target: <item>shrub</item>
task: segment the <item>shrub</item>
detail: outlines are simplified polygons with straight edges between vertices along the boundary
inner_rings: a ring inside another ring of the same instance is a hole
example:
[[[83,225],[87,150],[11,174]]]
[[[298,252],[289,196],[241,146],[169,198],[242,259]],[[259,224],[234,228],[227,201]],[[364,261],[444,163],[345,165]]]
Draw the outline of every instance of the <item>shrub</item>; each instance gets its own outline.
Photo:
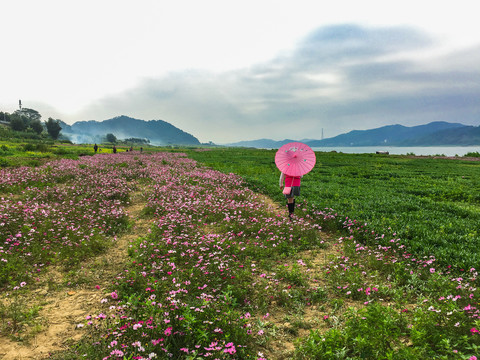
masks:
[[[469,152],[465,154],[464,157],[480,157],[480,153],[478,152]]]

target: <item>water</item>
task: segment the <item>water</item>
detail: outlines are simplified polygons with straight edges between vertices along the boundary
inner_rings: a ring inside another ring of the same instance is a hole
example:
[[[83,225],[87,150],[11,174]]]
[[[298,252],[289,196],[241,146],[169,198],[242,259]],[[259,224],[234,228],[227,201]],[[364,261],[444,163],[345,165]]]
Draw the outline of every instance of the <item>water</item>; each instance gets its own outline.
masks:
[[[312,148],[314,151],[325,152],[335,151],[345,153],[376,153],[377,151],[388,152],[393,155],[402,155],[413,154],[418,156],[422,155],[426,156],[430,155],[459,156],[463,156],[470,152],[476,152],[480,153],[480,146],[447,146],[439,147],[441,146],[421,147],[403,147],[381,146],[364,146],[362,147],[316,147]]]

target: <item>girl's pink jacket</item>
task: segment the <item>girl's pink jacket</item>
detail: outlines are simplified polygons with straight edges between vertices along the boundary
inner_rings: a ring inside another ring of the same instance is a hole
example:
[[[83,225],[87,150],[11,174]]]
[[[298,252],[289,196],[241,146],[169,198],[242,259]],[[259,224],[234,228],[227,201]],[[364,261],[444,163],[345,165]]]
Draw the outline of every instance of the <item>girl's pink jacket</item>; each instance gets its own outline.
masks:
[[[282,182],[284,182],[284,186],[290,187],[293,186],[300,186],[301,182],[301,177],[294,177],[286,175],[283,173],[281,173],[279,182],[280,186],[282,186]]]

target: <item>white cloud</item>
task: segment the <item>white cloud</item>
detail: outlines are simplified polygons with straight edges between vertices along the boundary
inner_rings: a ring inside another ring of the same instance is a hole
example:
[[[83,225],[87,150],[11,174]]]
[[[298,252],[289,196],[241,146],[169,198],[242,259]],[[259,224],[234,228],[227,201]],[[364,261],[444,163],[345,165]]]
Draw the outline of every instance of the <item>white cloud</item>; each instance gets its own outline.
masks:
[[[428,48],[434,44],[423,33],[403,27],[370,28],[346,25],[318,29],[288,55],[245,69],[220,73],[200,71],[179,72],[146,81],[118,96],[106,97],[84,112],[83,118],[107,118],[119,113],[146,119],[163,119],[199,137],[201,141],[225,142],[266,137],[278,139],[289,138],[320,138],[322,129],[331,136],[354,129],[363,129],[395,123],[411,125],[433,121],[458,121],[471,124],[478,120],[478,107],[476,99],[480,91],[479,73],[474,62],[453,73],[450,65],[456,61],[452,54],[444,67],[429,69],[427,64],[417,59],[396,60],[395,54],[407,52],[419,47]],[[474,48],[460,57],[467,57],[478,50]],[[401,39],[392,45],[384,39]],[[439,64],[445,63],[440,59],[436,59]],[[391,60],[385,61],[386,54]]]

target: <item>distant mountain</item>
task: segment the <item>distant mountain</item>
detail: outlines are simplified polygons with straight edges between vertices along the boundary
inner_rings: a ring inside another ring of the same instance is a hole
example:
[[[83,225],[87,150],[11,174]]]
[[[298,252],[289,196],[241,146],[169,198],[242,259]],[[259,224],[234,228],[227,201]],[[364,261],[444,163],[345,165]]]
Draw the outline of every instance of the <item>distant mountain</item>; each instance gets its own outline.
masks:
[[[480,127],[468,126],[459,123],[437,122],[433,122],[428,124],[410,127],[399,125],[393,125],[367,130],[356,130],[330,138],[319,140],[300,140],[312,147],[340,147],[363,146],[435,146],[452,145],[463,146],[480,145]],[[258,139],[260,140],[244,141],[228,145],[230,146],[244,146],[260,148],[278,148],[284,144],[295,140],[290,140],[276,141],[268,139]]]
[[[473,126],[464,126],[461,127],[438,131],[429,135],[417,137],[408,141],[409,146],[423,146],[446,145],[465,146],[480,145],[480,126],[475,127]]]
[[[316,140],[309,142],[309,146],[315,147],[330,146],[340,146],[344,147],[353,146],[412,146],[414,143],[416,146],[427,145],[444,145],[448,140],[448,135],[452,130],[465,127],[465,125],[456,123],[438,122],[433,122],[428,124],[410,127],[399,125],[386,126],[369,130],[356,130],[330,138],[322,140]],[[437,139],[437,143],[433,144],[429,139],[434,134],[441,131],[445,131],[445,137]],[[421,141],[418,139],[424,139]]]
[[[199,140],[191,134],[187,133],[165,121],[161,120],[151,120],[147,121],[136,119],[124,115],[102,121],[79,121],[71,125],[61,122],[62,129],[61,133],[69,138],[75,143],[89,143],[100,142],[106,134],[110,133],[115,135],[119,139],[135,138],[148,139],[152,145],[165,145],[169,144],[182,145],[200,145]]]

